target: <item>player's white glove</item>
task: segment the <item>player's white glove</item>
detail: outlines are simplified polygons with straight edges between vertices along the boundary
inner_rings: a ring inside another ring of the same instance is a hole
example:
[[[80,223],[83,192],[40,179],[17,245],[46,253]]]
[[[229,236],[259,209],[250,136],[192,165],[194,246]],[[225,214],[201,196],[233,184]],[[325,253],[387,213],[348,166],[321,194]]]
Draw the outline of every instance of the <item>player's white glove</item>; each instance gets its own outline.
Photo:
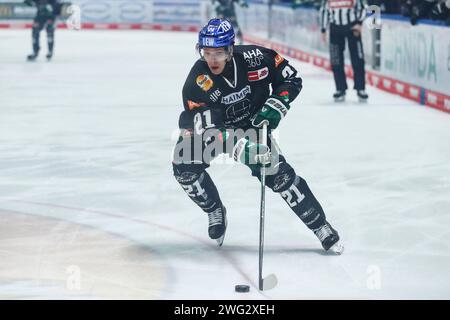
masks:
[[[258,168],[262,165],[266,165],[270,164],[271,160],[271,155],[270,150],[268,146],[252,142],[245,138],[241,138],[236,144],[233,149],[233,157],[235,161],[243,163],[250,167],[252,169]]]

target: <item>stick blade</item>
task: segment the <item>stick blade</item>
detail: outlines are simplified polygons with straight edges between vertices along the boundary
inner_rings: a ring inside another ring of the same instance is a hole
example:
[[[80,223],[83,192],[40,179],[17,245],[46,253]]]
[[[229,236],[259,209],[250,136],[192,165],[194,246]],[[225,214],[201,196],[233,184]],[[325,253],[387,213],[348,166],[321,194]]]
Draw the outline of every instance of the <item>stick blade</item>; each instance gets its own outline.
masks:
[[[266,277],[261,279],[260,284],[260,288],[258,288],[262,291],[273,289],[277,284],[278,282],[277,278],[275,274],[271,274]]]

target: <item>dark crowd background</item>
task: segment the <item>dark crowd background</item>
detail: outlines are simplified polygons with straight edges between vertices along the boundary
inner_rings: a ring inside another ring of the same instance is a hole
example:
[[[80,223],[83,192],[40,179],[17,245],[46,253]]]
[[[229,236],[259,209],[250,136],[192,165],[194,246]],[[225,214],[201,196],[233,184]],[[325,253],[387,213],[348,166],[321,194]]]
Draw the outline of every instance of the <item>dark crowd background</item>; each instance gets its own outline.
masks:
[[[391,14],[397,14],[409,18],[412,25],[420,24],[420,19],[428,19],[442,21],[446,24],[450,24],[450,0],[367,0],[367,5],[376,5],[380,7],[382,13]],[[303,6],[314,7],[319,9],[322,2],[322,0],[273,0],[273,3],[281,3],[292,4],[293,8]]]

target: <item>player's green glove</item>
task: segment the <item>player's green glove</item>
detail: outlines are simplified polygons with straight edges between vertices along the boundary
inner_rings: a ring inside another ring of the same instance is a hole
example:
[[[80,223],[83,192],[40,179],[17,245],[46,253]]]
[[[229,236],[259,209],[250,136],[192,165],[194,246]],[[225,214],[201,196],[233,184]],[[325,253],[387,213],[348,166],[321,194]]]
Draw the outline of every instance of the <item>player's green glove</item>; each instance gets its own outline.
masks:
[[[261,127],[265,121],[269,122],[268,123],[268,127],[271,129],[276,129],[281,119],[283,119],[290,107],[286,100],[280,96],[272,95],[267,99],[262,108],[253,120],[252,123],[255,127]]]
[[[238,140],[236,144],[233,149],[233,157],[235,161],[243,163],[249,167],[253,170],[257,170],[263,165],[267,166],[270,165],[271,159],[271,155],[270,150],[268,146],[252,142],[245,138],[241,138],[243,139]]]

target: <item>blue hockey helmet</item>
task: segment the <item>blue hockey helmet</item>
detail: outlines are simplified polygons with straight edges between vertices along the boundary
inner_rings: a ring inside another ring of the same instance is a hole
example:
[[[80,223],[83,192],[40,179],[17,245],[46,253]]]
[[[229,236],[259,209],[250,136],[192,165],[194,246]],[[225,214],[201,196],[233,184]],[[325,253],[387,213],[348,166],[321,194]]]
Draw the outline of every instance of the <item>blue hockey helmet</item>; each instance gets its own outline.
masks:
[[[198,44],[198,48],[212,48],[229,47],[234,45],[235,34],[233,28],[231,24],[228,20],[224,19],[214,18],[209,21],[201,30],[199,33]]]

